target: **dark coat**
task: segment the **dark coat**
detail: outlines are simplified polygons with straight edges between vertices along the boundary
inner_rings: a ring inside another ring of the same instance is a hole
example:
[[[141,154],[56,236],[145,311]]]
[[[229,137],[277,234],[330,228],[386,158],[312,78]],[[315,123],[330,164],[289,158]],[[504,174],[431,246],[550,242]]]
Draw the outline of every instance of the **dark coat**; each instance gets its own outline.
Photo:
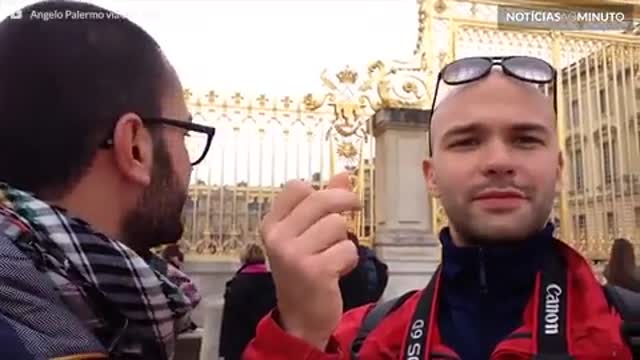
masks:
[[[378,259],[373,251],[364,246],[358,245],[358,250],[359,260],[357,266],[349,273],[341,278],[339,282],[340,289],[343,300],[343,309],[345,312],[351,309],[370,303],[378,301],[382,295],[386,287],[388,280],[388,267]]]
[[[18,335],[16,331],[5,318],[4,315],[0,315],[0,359],[25,360],[31,360],[36,358],[30,352],[26,349],[25,345]]]
[[[270,272],[245,272],[250,263],[241,268],[231,280],[227,282],[221,330],[219,355],[226,360],[240,360],[242,353],[247,345],[255,336],[255,330],[258,322],[276,306],[275,286]]]

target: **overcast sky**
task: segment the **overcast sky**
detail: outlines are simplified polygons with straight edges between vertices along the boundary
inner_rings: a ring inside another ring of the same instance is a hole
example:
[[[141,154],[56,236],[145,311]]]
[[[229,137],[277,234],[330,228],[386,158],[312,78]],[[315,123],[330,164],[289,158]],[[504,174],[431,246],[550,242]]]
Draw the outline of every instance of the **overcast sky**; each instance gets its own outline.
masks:
[[[123,14],[138,23],[156,38],[177,70],[186,87],[206,90],[249,91],[294,96],[318,87],[320,83],[318,76],[324,67],[337,68],[349,64],[354,66],[365,65],[375,59],[410,59],[417,35],[417,13],[415,0],[91,0],[91,2]],[[20,7],[35,2],[20,0],[0,0],[0,10],[3,17]]]
[[[181,77],[184,87],[194,89],[194,93],[204,93],[209,90],[230,94],[237,91],[249,94],[285,95],[300,98],[306,93],[323,91],[319,76],[323,69],[338,70],[347,65],[362,71],[372,60],[410,60],[417,34],[417,12],[415,0],[92,0],[91,2],[127,16],[147,30],[159,43]],[[328,154],[321,154],[321,139],[326,128],[315,128],[311,147],[304,127],[293,129],[289,146],[285,146],[279,127],[261,143],[256,135],[255,126],[248,126],[235,137],[230,127],[220,126],[209,156],[193,177],[217,183],[224,177],[225,184],[248,180],[253,184],[269,185],[273,182],[276,186],[288,178],[305,177],[321,168],[326,175],[329,167]],[[0,0],[0,15],[4,17],[35,1]]]

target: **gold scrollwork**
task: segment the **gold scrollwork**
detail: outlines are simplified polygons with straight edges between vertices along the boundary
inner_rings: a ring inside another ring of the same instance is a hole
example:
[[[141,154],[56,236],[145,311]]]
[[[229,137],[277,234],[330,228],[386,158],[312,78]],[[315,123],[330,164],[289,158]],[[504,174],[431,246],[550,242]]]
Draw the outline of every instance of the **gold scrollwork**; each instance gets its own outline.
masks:
[[[353,158],[354,158],[358,155],[358,151],[354,145],[350,142],[341,142],[337,147],[337,151],[338,155],[348,159]]]
[[[426,83],[421,78],[414,74],[401,73],[403,74],[397,74],[397,79],[390,78],[380,81],[378,85],[378,95],[380,96],[382,104],[387,107],[424,108],[427,103],[429,96],[429,92]]]
[[[435,4],[434,5],[434,9],[437,13],[441,14],[447,10],[447,5],[445,1],[446,0],[437,0]]]
[[[435,219],[434,230],[435,232],[439,232],[443,227],[447,226],[448,222],[448,218],[443,207],[442,206],[439,201],[434,201],[435,206],[434,209]]]

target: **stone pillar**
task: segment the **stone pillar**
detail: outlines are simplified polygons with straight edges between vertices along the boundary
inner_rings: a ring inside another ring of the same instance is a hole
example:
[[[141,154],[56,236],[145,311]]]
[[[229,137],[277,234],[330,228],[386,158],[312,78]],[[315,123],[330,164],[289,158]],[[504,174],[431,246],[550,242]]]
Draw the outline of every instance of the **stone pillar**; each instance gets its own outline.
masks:
[[[428,282],[440,259],[440,246],[433,232],[431,203],[422,172],[422,161],[427,157],[427,122],[429,111],[412,109],[385,108],[374,113],[374,135],[376,140],[375,163],[375,204],[376,218],[375,249],[378,255],[389,267],[389,283],[382,299],[387,299],[400,295],[409,290],[423,288]]]
[[[204,308],[205,312],[204,316],[201,345],[199,357],[202,360],[209,360],[220,359],[219,352],[219,340],[223,314],[224,303],[223,299],[219,299],[215,300],[208,300],[201,304]],[[177,360],[181,358],[176,358]]]

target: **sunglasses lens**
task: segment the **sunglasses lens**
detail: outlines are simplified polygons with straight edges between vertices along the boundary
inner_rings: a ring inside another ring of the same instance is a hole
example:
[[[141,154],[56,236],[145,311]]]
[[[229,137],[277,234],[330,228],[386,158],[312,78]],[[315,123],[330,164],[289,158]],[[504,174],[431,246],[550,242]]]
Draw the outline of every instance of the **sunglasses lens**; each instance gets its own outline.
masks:
[[[517,76],[525,80],[538,83],[548,83],[552,81],[554,76],[553,69],[548,63],[540,59],[522,56],[504,59],[503,66]]]
[[[468,82],[479,78],[488,71],[492,64],[490,60],[483,58],[465,58],[457,61],[453,62],[445,67],[442,72],[442,80],[446,83],[452,85]]]

